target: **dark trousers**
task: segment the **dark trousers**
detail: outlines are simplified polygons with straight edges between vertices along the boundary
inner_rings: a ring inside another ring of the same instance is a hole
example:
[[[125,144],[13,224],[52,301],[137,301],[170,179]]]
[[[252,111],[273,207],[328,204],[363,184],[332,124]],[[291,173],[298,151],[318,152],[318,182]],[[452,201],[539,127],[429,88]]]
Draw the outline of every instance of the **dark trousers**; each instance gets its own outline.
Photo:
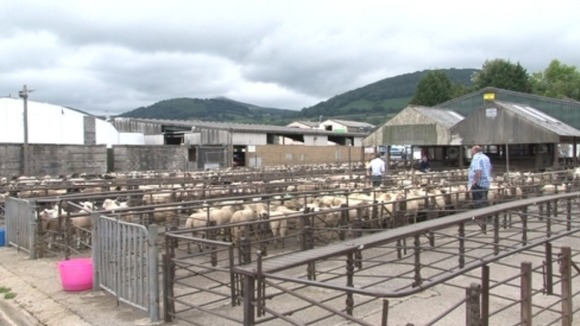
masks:
[[[373,175],[371,176],[372,186],[375,187],[380,187],[382,183],[382,176],[380,175]]]
[[[473,185],[471,188],[471,195],[474,205],[475,208],[481,208],[487,206],[488,202],[487,203],[488,195],[488,188],[484,188],[479,186],[480,185]]]

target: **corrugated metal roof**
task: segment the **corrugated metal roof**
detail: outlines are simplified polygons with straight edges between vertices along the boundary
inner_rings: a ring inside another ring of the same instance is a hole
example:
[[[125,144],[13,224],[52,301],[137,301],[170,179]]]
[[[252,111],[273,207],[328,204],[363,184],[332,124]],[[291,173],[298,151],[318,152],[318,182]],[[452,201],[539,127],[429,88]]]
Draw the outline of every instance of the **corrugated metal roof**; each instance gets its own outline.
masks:
[[[256,124],[250,124],[226,122],[193,121],[175,120],[151,119],[141,119],[131,118],[131,120],[152,123],[156,123],[168,126],[191,127],[225,130],[230,130],[234,132],[270,133],[289,134],[318,135],[330,135],[335,136],[339,135],[344,136],[364,136],[368,133],[355,133],[351,132],[341,133],[317,129],[297,128],[283,126]]]
[[[318,127],[320,123],[319,122],[309,121],[301,120],[297,120],[299,121],[295,121],[295,123],[299,123],[307,126],[312,128],[316,128]]]
[[[548,103],[561,104],[570,104],[580,106],[580,102],[576,101],[572,99],[564,99],[548,97],[543,96],[534,94],[520,92],[509,90],[493,87],[485,87],[485,88],[472,92],[437,105],[435,107],[440,109],[442,108],[453,107],[453,104],[461,102],[467,99],[470,99],[474,97],[483,98],[483,94],[487,93],[504,94],[508,95],[524,97],[533,100],[540,101]]]
[[[354,121],[349,120],[333,119],[328,119],[330,120],[341,124],[347,127],[360,128],[372,128],[375,126],[371,124],[366,122]]]
[[[531,106],[561,121],[565,121],[569,125],[580,130],[580,102],[569,99],[562,99],[546,97],[537,95],[490,87],[488,87],[438,105],[437,108],[448,109],[462,114],[466,117],[481,107],[486,103],[483,97],[484,93],[494,93],[496,101],[512,103],[520,103]]]
[[[417,106],[413,106],[412,108],[421,114],[431,119],[436,123],[448,129],[464,119],[463,116],[451,110],[437,109],[431,107]]]
[[[555,118],[548,115],[537,109],[525,104],[503,102],[495,101],[495,104],[506,110],[511,112],[543,128],[560,136],[580,137],[580,131],[569,125]]]

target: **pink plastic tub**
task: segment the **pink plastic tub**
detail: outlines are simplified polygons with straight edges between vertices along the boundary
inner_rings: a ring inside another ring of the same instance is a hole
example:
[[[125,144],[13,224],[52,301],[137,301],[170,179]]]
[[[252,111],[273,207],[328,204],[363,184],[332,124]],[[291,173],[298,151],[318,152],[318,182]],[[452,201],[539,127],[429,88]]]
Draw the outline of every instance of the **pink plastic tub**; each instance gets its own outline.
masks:
[[[92,289],[93,285],[93,265],[92,258],[79,258],[75,259],[65,260],[58,262],[58,268],[64,291],[72,292],[81,291]]]

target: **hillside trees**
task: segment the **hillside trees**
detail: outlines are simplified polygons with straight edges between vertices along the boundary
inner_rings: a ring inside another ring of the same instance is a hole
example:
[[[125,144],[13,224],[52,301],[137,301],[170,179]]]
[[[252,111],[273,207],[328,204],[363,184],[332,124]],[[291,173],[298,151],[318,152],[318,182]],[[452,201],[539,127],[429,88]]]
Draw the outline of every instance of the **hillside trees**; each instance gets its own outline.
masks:
[[[433,70],[424,75],[418,83],[415,94],[409,104],[428,106],[433,106],[442,103],[451,99],[453,94],[453,90],[452,85],[447,75],[442,70]]]
[[[543,96],[559,98],[569,98],[580,102],[580,73],[575,66],[570,66],[563,64],[555,58],[544,71],[532,74],[532,82],[534,93]]]
[[[495,59],[493,60],[486,60],[480,71],[474,74],[473,79],[474,89],[477,90],[487,87],[493,87],[527,93],[531,93],[532,89],[531,79],[526,69],[521,66],[519,62],[515,65],[508,60],[500,59]]]

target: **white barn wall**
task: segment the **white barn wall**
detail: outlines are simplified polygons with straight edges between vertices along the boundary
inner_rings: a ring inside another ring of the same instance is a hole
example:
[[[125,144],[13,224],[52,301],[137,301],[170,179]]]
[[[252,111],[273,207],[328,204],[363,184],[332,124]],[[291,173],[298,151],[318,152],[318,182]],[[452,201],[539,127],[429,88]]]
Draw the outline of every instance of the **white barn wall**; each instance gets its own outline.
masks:
[[[50,143],[57,144],[84,144],[84,115],[78,112],[63,107],[50,104],[28,101],[28,143],[46,144]],[[24,143],[24,133],[23,100],[11,98],[0,98],[0,142],[7,143]]]
[[[118,140],[117,144],[122,145],[120,144],[127,145],[141,145],[145,144],[145,135],[141,133],[119,133],[118,136]],[[107,147],[111,147],[110,145]]]
[[[267,143],[267,135],[265,134],[242,133],[238,133],[234,132],[232,136],[232,141],[233,145],[266,145]]]
[[[201,143],[201,137],[200,133],[195,133],[187,134],[188,133],[184,134],[184,143],[187,145],[197,145]]]
[[[86,114],[57,105],[32,101],[28,101],[27,105],[28,111],[28,143],[33,144],[62,144],[85,145],[85,129],[84,118]],[[0,98],[0,143],[24,143],[24,117],[23,100],[19,98],[7,98]],[[133,133],[122,136],[112,124],[108,122],[95,117],[95,136],[96,144],[109,146],[120,144],[144,144],[143,138]]]
[[[327,120],[323,122],[320,125],[319,129],[326,130],[327,130],[327,127],[331,127],[330,131],[334,131],[338,130],[346,132],[348,128],[342,124],[336,122],[332,120]]]
[[[164,145],[164,136],[162,135],[145,135],[144,138],[144,144],[147,145]]]
[[[311,146],[325,146],[331,144],[335,144],[333,143],[329,143],[328,138],[326,135],[304,135],[304,145]]]

